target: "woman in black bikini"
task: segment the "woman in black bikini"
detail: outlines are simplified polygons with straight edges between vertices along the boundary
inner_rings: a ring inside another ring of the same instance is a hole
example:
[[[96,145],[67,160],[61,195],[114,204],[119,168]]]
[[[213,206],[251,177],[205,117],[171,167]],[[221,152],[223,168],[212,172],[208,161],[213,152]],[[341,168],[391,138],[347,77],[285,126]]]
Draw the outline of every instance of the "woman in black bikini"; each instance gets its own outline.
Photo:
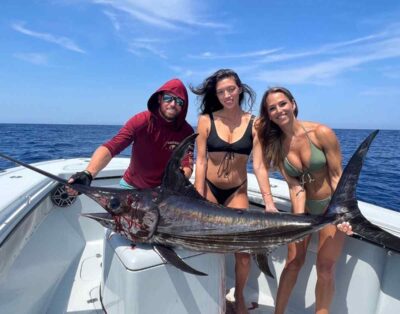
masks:
[[[198,88],[190,87],[191,91],[201,98],[201,115],[198,121],[197,131],[199,135],[197,139],[197,153],[195,177],[195,186],[199,193],[210,201],[234,208],[248,208],[249,204],[247,193],[247,163],[250,154],[253,150],[253,167],[265,204],[266,211],[276,211],[271,194],[267,170],[264,163],[261,148],[254,125],[254,116],[243,110],[242,105],[245,101],[246,94],[249,111],[255,99],[255,94],[249,86],[242,84],[238,76],[234,71],[227,69],[220,69],[205,80]],[[247,313],[243,292],[248,276],[250,268],[250,256],[246,253],[235,253],[236,262],[235,267],[236,280],[235,287],[235,303],[237,313]]]

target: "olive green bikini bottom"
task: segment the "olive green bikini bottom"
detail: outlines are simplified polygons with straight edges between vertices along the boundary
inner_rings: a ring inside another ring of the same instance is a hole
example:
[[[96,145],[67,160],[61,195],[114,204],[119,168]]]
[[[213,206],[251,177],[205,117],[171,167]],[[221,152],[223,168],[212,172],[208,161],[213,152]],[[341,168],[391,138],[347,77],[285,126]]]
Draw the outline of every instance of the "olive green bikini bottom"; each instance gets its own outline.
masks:
[[[312,215],[320,215],[324,214],[325,210],[329,204],[330,200],[331,200],[331,196],[321,200],[306,200],[306,202],[307,212]]]

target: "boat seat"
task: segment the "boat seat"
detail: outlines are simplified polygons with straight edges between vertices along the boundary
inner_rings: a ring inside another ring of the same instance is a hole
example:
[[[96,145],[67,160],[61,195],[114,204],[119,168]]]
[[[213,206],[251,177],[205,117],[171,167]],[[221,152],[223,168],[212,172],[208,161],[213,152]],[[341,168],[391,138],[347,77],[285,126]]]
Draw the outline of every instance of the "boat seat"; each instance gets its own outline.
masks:
[[[117,313],[186,313],[194,311],[201,313],[219,313],[225,306],[225,257],[221,254],[209,254],[176,249],[176,253],[188,264],[192,267],[209,275],[207,276],[198,276],[186,273],[163,261],[150,245],[140,244],[135,245],[117,233],[107,231],[105,238],[101,292],[103,305],[108,314]]]

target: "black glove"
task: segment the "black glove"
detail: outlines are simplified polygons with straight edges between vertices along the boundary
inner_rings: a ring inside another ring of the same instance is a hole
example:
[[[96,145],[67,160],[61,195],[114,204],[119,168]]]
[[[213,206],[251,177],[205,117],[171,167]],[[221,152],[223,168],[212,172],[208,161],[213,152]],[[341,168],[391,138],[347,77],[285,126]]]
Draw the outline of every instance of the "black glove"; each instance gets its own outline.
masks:
[[[70,179],[72,179],[75,181],[71,184],[80,184],[88,186],[90,186],[91,182],[92,182],[93,178],[90,172],[86,170],[84,171],[78,172],[71,176]]]

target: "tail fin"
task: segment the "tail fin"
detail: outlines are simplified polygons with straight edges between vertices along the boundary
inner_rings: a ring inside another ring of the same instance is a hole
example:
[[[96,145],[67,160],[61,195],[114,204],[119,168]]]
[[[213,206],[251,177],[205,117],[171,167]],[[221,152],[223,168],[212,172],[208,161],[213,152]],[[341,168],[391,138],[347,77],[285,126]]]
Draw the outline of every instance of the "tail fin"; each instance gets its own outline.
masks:
[[[400,252],[400,238],[388,232],[369,222],[362,214],[358,207],[358,204],[356,198],[356,188],[360,172],[366,155],[371,143],[379,131],[377,130],[369,135],[362,143],[352,157],[344,170],[340,180],[329,205],[327,215],[332,215],[341,214],[340,220],[349,220],[352,225],[355,237],[369,242],[384,248]]]
[[[373,140],[379,131],[375,130],[362,142],[349,161],[343,172],[336,189],[333,195],[328,208],[327,215],[343,214],[353,212],[350,218],[358,215],[362,213],[359,211],[356,196],[356,190],[357,184],[364,160],[370,146]]]
[[[362,216],[358,216],[351,220],[352,227],[356,238],[360,239],[387,249],[392,250],[400,254],[400,238],[386,231],[371,223]]]

